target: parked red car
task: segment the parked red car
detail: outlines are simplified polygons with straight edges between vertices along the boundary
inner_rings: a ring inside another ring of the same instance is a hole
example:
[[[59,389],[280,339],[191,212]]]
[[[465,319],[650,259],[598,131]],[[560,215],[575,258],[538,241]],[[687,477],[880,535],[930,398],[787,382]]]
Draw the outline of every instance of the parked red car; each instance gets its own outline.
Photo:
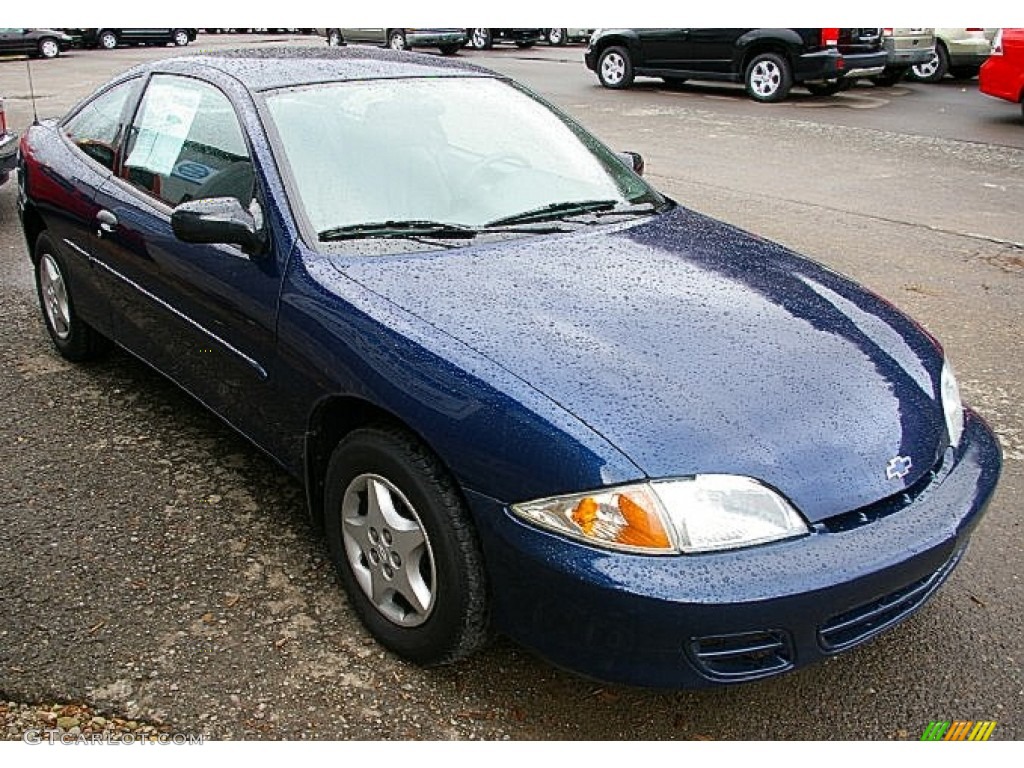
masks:
[[[981,92],[1022,105],[1022,116],[1024,116],[1024,28],[999,29],[994,40],[992,53],[982,66],[979,75],[979,87]]]

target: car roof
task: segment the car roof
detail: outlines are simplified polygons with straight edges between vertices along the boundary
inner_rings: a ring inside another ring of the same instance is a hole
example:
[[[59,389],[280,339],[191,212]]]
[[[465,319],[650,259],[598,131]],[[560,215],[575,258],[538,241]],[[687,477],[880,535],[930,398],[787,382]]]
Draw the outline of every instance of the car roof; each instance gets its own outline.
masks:
[[[132,74],[155,71],[200,75],[212,69],[231,76],[252,91],[263,91],[315,83],[357,80],[423,77],[499,77],[493,71],[454,58],[362,47],[326,47],[280,47],[229,49],[181,56],[140,65],[132,70]]]

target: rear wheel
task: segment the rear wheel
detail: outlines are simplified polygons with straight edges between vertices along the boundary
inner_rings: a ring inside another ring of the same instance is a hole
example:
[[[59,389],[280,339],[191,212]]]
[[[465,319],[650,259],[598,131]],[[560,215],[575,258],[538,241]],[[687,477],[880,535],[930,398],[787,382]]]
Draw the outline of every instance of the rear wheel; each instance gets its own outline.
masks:
[[[95,358],[107,351],[110,345],[109,341],[77,316],[68,281],[68,274],[62,258],[48,234],[44,232],[38,237],[34,251],[36,266],[35,270],[37,293],[47,330],[59,354],[69,360],[77,362]]]
[[[744,80],[747,93],[754,100],[767,103],[781,101],[787,96],[792,86],[792,76],[789,64],[784,57],[774,53],[761,53],[756,55],[748,62]]]
[[[622,47],[615,46],[605,49],[601,54],[598,61],[597,72],[599,80],[604,87],[612,89],[624,89],[629,87],[634,79],[634,71],[630,56],[627,50]]]
[[[949,70],[949,57],[944,45],[941,44],[937,44],[931,57],[927,62],[912,66],[911,73],[914,78],[922,82],[934,83],[942,80]]]
[[[340,30],[336,29],[333,29],[329,31],[327,38],[327,42],[329,46],[336,47],[343,44],[343,39]]]
[[[382,426],[355,430],[338,443],[327,469],[324,524],[332,558],[355,611],[374,637],[393,652],[417,664],[434,665],[448,663],[469,655],[486,641],[488,633],[487,595],[482,555],[471,518],[452,479],[436,457],[413,436],[397,428]]]
[[[172,36],[172,41],[175,46],[182,47],[187,46],[190,41],[190,37],[187,31],[183,29],[178,29],[173,31]]]
[[[568,41],[568,30],[565,28],[552,28],[547,30],[546,38],[548,43],[553,46],[565,46]]]
[[[39,42],[38,47],[39,54],[42,58],[49,59],[56,58],[60,52],[59,44],[55,38],[44,38]]]
[[[117,47],[119,41],[116,33],[111,30],[102,30],[98,36],[98,42],[100,47],[107,50],[111,50]]]

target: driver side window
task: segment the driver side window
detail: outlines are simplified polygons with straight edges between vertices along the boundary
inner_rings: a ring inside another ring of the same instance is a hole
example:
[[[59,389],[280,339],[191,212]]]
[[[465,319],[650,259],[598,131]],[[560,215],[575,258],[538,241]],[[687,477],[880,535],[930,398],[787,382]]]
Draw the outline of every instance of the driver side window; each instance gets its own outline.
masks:
[[[213,85],[191,78],[169,75],[156,75],[150,81],[132,125],[120,175],[127,181],[172,207],[186,201],[216,197],[236,197],[243,207],[248,207],[254,196],[255,179],[253,166],[236,113],[227,97]]]

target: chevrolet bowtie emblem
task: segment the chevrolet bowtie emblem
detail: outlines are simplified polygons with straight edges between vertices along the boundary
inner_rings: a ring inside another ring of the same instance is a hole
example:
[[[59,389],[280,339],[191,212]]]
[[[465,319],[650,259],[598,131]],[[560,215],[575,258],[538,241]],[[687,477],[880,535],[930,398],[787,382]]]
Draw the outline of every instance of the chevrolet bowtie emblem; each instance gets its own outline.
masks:
[[[912,467],[912,459],[908,456],[896,456],[888,461],[886,468],[886,477],[891,480],[904,478],[909,474]]]

